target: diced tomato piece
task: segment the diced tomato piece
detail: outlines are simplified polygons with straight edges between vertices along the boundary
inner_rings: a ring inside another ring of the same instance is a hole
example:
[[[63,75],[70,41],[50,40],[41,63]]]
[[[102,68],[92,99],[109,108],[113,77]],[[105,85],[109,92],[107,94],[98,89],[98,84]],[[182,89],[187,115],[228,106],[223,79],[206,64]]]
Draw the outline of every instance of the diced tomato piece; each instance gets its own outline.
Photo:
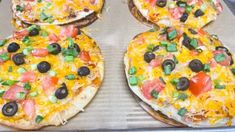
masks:
[[[66,27],[65,27],[61,30],[60,35],[62,37],[76,37],[78,33],[78,28],[74,25],[70,25]]]
[[[201,94],[205,93],[211,90],[212,90],[212,81],[210,77],[210,76],[203,72],[199,72],[198,74],[191,78],[190,83],[189,89],[193,95],[197,96]]]
[[[32,9],[32,7],[29,3],[27,4],[26,5],[24,8],[25,11],[31,11]]]
[[[141,87],[142,92],[145,98],[148,99],[152,99],[151,92],[154,90],[159,93],[165,88],[165,84],[159,79],[153,79],[155,80],[151,80],[145,81]]]
[[[47,49],[37,48],[39,49],[35,49],[32,51],[32,55],[36,57],[44,57],[48,55],[49,54]]]
[[[12,86],[4,93],[3,98],[4,99],[13,100],[17,100],[16,95],[18,93],[22,92],[26,94],[27,94],[28,91],[26,90],[22,87],[18,85],[14,85]]]
[[[89,62],[91,59],[89,54],[90,53],[86,51],[82,51],[80,54],[80,56],[79,56],[81,60],[86,61],[84,62]]]
[[[206,35],[206,33],[202,28],[198,30],[198,33],[201,35]]]
[[[151,6],[155,6],[157,1],[158,0],[146,0]]]
[[[52,43],[58,42],[60,40],[58,36],[56,34],[53,33],[49,34],[48,38],[49,36],[49,41]]]
[[[50,94],[54,91],[55,87],[58,82],[59,79],[56,77],[46,76],[42,78],[42,80],[41,85],[43,89],[45,94],[49,95]]]
[[[225,51],[221,50],[217,50],[213,52],[214,56],[215,56],[219,54],[224,54],[225,56],[225,60],[221,62],[217,63],[223,66],[230,66],[231,61],[232,59]]]
[[[26,28],[25,30],[17,31],[13,33],[13,38],[20,39],[25,38],[23,37],[28,36],[29,32]]]
[[[172,17],[175,19],[180,19],[185,10],[186,9],[179,7],[175,7],[177,8],[170,9],[169,12],[170,12]]]
[[[161,65],[163,60],[163,58],[158,57],[156,58],[150,62],[150,66],[155,67],[157,67]]]
[[[213,58],[210,62],[210,66],[211,68],[215,68],[217,64],[217,63]]]
[[[26,99],[28,100],[24,100],[22,103],[23,107],[23,112],[24,110],[25,116],[26,114],[29,119],[34,119],[35,115],[36,115],[36,111],[35,102],[33,99]]]
[[[21,75],[20,81],[24,83],[27,82],[31,82],[31,83],[35,81],[36,79],[36,75],[33,71],[29,71],[24,73]]]
[[[193,5],[197,3],[199,1],[197,0],[188,0],[187,3],[189,5]]]

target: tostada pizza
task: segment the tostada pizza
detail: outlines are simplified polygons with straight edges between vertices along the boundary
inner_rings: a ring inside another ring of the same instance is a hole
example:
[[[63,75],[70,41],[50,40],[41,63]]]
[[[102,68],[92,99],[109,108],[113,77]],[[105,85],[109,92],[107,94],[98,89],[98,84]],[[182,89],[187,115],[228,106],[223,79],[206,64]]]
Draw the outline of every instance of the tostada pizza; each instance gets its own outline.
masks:
[[[156,24],[157,25],[161,25],[170,26],[177,25],[181,24],[196,28],[201,28],[208,24],[210,22],[216,19],[218,13],[220,13],[223,9],[221,3],[217,0],[129,0],[129,7],[131,12],[136,18],[142,22],[144,22],[152,25]]]
[[[131,41],[124,58],[125,68],[126,75],[130,89],[141,99],[157,111],[159,111],[170,118],[191,127],[207,127],[230,126],[235,124],[235,67],[232,54],[218,39],[215,35],[210,35],[202,30],[195,30],[191,28],[183,27],[167,27],[157,31],[153,30],[140,34]]]
[[[104,4],[104,0],[12,0],[13,6],[12,5],[13,14],[17,17],[22,21],[26,23],[32,24],[43,25],[62,25],[66,24],[75,23],[80,27],[88,25],[95,21],[98,17],[98,16],[101,12]]]
[[[104,70],[103,59],[101,52],[95,41],[86,35],[73,25],[65,27],[47,26],[38,27],[36,26],[32,26],[26,29],[14,32],[14,35],[4,40],[0,41],[0,69],[1,73],[0,78],[0,124],[22,129],[38,129],[44,126],[65,124],[67,120],[83,110],[86,105],[90,102],[98,90],[102,82]]]

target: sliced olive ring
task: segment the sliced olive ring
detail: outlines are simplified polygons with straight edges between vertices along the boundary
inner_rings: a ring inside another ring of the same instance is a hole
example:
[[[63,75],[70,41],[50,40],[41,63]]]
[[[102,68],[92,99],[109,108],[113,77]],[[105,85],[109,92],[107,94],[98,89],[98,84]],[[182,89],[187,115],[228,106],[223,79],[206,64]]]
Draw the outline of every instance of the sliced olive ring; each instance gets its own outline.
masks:
[[[82,76],[86,76],[90,74],[90,69],[88,67],[84,66],[83,66],[79,68],[77,74],[78,72],[78,75],[82,77]]]
[[[228,50],[229,49],[223,46],[218,46],[217,45],[216,50],[221,50],[225,51],[227,55],[231,57],[231,60],[230,65],[233,65],[234,63],[233,58],[231,52]]]
[[[148,63],[150,63],[154,58],[155,60],[155,54],[151,52],[146,52],[144,55],[144,60]]]
[[[53,50],[52,50],[48,52],[54,55],[56,55],[60,53],[61,51],[61,46],[57,43],[53,43],[49,45]]]
[[[77,45],[75,42],[74,47],[68,47],[68,49],[75,48],[78,53],[80,53],[81,50],[78,44]]]
[[[16,102],[15,101],[13,102],[9,102],[5,104],[2,108],[2,113],[4,116],[8,116],[9,117],[13,116],[17,113],[18,109],[18,106]]]
[[[22,53],[18,53],[14,55],[13,55],[12,59],[16,66],[17,65],[18,66],[24,64],[25,62],[24,57],[26,56]]]
[[[10,53],[15,52],[20,49],[19,43],[18,45],[16,42],[13,42],[9,44],[7,48],[7,51]]]
[[[38,72],[39,71],[41,73],[45,73],[51,69],[51,67],[50,63],[46,62],[48,61],[43,61],[41,62],[37,65]]]
[[[35,36],[39,34],[39,30],[36,28],[34,28],[29,32],[29,36]]]
[[[57,99],[63,99],[67,97],[68,95],[68,91],[67,87],[65,83],[64,82],[60,88],[56,90],[55,95]]]
[[[191,39],[184,33],[183,38],[182,44],[187,48],[190,50],[193,50],[194,49],[190,44]]]
[[[204,66],[200,60],[196,59],[192,60],[189,64],[189,67],[192,71],[197,73],[198,72],[202,71],[204,67]]]
[[[171,71],[173,71],[174,70],[176,65],[174,61],[170,59],[165,60],[162,64],[162,68],[163,70],[166,66],[170,66],[171,67]]]
[[[190,82],[188,78],[184,77],[181,77],[179,80],[179,81],[176,86],[177,91],[178,90],[180,90],[184,91],[188,89],[189,87]]]
[[[157,1],[156,5],[160,7],[165,7],[167,3],[167,0],[157,0]]]

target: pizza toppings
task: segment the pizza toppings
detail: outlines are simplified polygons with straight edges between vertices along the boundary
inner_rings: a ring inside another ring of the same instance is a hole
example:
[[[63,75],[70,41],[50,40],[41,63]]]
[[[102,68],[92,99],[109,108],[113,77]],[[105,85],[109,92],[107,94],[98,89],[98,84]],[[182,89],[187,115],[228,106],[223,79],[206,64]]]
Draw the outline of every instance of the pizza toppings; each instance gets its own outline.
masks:
[[[81,50],[80,49],[79,45],[75,43],[74,43],[70,45],[69,44],[68,49],[75,49],[79,54]]]
[[[48,55],[48,50],[43,48],[36,48],[38,49],[33,49],[32,51],[32,55],[36,57],[44,57]]]
[[[84,66],[83,66],[79,68],[77,72],[78,76],[82,76],[80,77],[86,76],[90,74],[90,69],[88,67]]]
[[[162,68],[165,74],[166,75],[170,75],[173,70],[174,70],[176,65],[174,61],[172,59],[169,59],[165,60],[162,64]]]
[[[34,119],[36,113],[35,102],[33,99],[27,99],[22,102],[23,108],[23,110],[26,115],[29,119]]]
[[[182,78],[179,78],[179,82],[177,83],[176,88],[178,90],[184,91],[188,89],[189,87],[190,82],[188,78],[184,77],[180,77]]]
[[[193,75],[192,79],[191,77],[189,89],[192,93],[193,95],[198,96],[201,94],[209,91],[212,90],[212,82],[210,76],[209,77],[206,73],[202,72],[197,73],[194,77]]]
[[[29,92],[23,88],[23,87],[19,85],[15,85],[13,84],[3,95],[3,99],[12,100],[12,101],[15,100],[20,100],[24,99],[25,95]]]
[[[55,95],[57,99],[63,99],[67,97],[68,96],[68,92],[67,87],[65,83],[64,82],[60,88],[56,90]]]
[[[180,108],[177,114],[181,116],[183,116],[187,113],[187,109],[185,108]]]
[[[50,94],[54,91],[55,87],[57,84],[59,80],[59,78],[51,76],[47,76],[43,77],[41,82],[41,86],[43,89],[45,94],[49,95]]]
[[[160,7],[165,7],[167,3],[167,0],[157,0],[156,5]]]
[[[61,46],[57,43],[53,43],[47,46],[48,53],[49,52],[51,54],[56,55],[60,53],[61,51]]]
[[[204,66],[200,60],[196,59],[192,60],[189,64],[189,68],[194,72],[199,72],[203,70]]]
[[[29,36],[35,36],[39,34],[39,30],[36,28],[34,28],[29,32]]]
[[[39,123],[43,121],[44,117],[43,119],[43,116],[39,115],[37,115],[35,121],[35,122],[39,124]]]
[[[148,99],[157,98],[159,93],[165,88],[165,84],[159,79],[153,79],[155,80],[150,80],[144,81],[141,87],[141,90],[146,99]]]
[[[195,17],[199,17],[204,15],[205,13],[200,9],[196,10],[196,12],[194,14]]]
[[[18,109],[18,106],[16,102],[14,100],[13,102],[9,102],[5,104],[2,108],[2,114],[5,116],[9,117],[13,116],[17,113]]]
[[[180,19],[181,22],[185,22],[188,18],[188,13],[186,12],[184,12],[180,18]]]
[[[155,60],[155,54],[151,52],[146,52],[144,55],[144,60],[148,63],[150,63],[154,58]]]
[[[172,40],[173,40],[177,37],[177,33],[176,29],[172,29],[174,30],[167,32],[167,39],[171,41]]]
[[[12,43],[8,45],[7,50],[10,54],[11,53],[15,52],[20,49],[19,43],[18,45],[16,42],[12,42]]]
[[[36,74],[32,71],[27,71],[29,72],[25,72],[21,75],[20,80],[20,81],[24,83],[28,82],[32,82],[31,83],[35,81],[36,79]]]
[[[47,61],[44,61],[40,62],[37,66],[37,68],[40,73],[44,73],[48,72],[51,68],[50,62],[49,64]]]
[[[225,52],[227,51],[221,50],[217,50],[213,52],[215,61],[219,64],[223,66],[229,66],[233,64],[233,60],[231,56],[230,55],[232,54],[228,55],[229,54]]]
[[[18,66],[24,64],[25,62],[24,57],[25,59],[25,55],[22,53],[18,53],[14,55],[13,55],[12,59],[16,66],[17,65]]]

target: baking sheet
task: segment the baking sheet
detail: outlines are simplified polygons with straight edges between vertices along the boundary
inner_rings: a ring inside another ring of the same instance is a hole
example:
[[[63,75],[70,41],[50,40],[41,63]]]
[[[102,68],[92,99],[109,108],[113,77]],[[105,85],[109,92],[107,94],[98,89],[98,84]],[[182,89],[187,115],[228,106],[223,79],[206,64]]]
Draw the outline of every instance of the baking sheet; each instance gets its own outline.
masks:
[[[131,94],[127,85],[124,73],[123,56],[129,42],[134,36],[149,29],[149,28],[137,21],[129,12],[127,4],[127,0],[106,0],[105,8],[101,19],[97,21],[86,29],[89,35],[97,41],[101,48],[105,59],[105,78],[102,86],[96,97],[94,99],[83,112],[79,114],[69,121],[65,126],[55,127],[47,127],[42,130],[75,130],[79,129],[81,130],[114,129],[141,129],[145,128],[154,129],[159,127],[163,129],[173,127],[165,124],[164,124],[155,120],[150,116],[140,107]],[[215,22],[211,23],[206,29],[212,34],[217,34],[221,41],[229,47],[234,54],[235,50],[235,18],[230,10],[223,4],[225,9]],[[0,4],[0,40],[12,34],[11,17],[10,0],[3,0]],[[7,127],[0,126],[0,130],[13,130]],[[169,130],[176,130],[174,128]]]

